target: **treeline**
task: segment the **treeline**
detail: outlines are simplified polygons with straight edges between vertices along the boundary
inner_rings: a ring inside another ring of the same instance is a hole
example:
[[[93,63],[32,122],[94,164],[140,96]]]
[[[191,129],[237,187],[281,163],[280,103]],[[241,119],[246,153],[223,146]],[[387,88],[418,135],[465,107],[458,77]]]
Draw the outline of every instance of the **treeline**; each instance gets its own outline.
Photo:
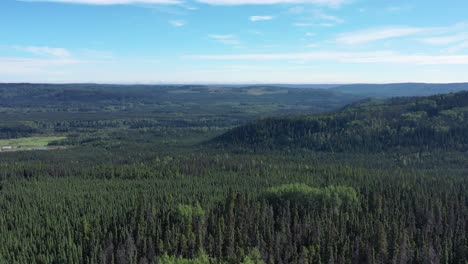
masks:
[[[287,149],[302,148],[321,151],[343,152],[348,151],[380,151],[399,148],[432,149],[455,149],[464,151],[468,149],[468,91],[453,94],[439,95],[423,98],[399,98],[391,99],[383,103],[374,104],[372,101],[360,104],[355,104],[337,113],[307,116],[278,118],[272,118],[252,122],[246,125],[235,128],[212,141],[219,146],[227,146],[248,149]]]

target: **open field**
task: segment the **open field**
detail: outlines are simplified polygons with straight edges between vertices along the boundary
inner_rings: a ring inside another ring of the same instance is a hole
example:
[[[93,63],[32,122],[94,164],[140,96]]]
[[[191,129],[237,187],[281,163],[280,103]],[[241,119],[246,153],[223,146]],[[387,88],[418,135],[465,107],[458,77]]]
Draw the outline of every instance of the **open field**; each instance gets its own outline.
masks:
[[[66,137],[60,136],[49,136],[45,137],[30,137],[11,139],[6,139],[0,140],[0,150],[4,151],[6,150],[10,151],[17,150],[22,150],[40,148],[46,147],[52,142],[60,140],[66,139]]]

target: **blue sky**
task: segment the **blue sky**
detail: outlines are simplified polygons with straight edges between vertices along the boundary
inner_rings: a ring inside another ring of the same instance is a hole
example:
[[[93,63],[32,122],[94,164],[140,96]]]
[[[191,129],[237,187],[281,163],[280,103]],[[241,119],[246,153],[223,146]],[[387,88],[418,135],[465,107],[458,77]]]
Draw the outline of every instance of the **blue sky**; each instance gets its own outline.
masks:
[[[435,1],[431,0],[190,0],[0,0],[0,82],[89,82],[112,83],[342,83],[435,82],[468,82],[468,0]]]

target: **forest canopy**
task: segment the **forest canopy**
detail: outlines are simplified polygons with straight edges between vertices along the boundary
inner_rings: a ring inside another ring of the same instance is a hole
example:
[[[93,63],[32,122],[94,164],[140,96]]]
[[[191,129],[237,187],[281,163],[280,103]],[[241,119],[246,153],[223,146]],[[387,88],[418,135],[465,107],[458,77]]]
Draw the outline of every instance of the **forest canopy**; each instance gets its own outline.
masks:
[[[278,87],[238,87],[184,86],[168,87],[136,86],[130,92],[127,86],[0,84],[0,136],[2,144],[37,146],[42,148],[15,151],[7,146],[0,154],[0,263],[148,264],[167,263],[283,264],[440,263],[465,263],[468,258],[468,177],[467,127],[468,92],[423,97],[382,99],[347,95],[341,92]]]
[[[235,128],[216,138],[213,142],[221,146],[250,149],[286,149],[303,148],[312,150],[337,152],[352,151],[379,151],[402,148],[427,148],[468,150],[468,91],[453,94],[437,95],[425,98],[396,98],[385,101],[365,101],[345,107],[342,111],[335,113],[272,118],[257,121]]]

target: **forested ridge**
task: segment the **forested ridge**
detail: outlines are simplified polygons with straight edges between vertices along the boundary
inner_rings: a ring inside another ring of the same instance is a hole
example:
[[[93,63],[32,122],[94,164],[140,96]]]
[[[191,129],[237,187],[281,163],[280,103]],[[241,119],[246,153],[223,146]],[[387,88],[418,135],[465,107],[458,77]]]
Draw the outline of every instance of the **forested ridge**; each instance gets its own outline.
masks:
[[[468,150],[468,92],[455,93],[418,98],[395,98],[384,101],[374,100],[368,100],[348,106],[338,113],[272,118],[252,122],[246,125],[235,128],[216,138],[213,142],[223,145],[238,147],[265,149],[274,149],[303,148],[321,151],[380,151],[406,147],[422,149],[430,148]]]
[[[395,98],[388,101],[354,97],[336,101],[333,107],[314,105],[314,94],[301,93],[302,104],[296,105],[274,96],[259,98],[257,93],[284,91],[280,88],[243,91],[257,94],[244,101],[242,107],[229,99],[229,93],[222,96],[223,104],[216,104],[205,86],[202,90],[207,100],[181,104],[182,98],[199,87],[171,87],[178,92],[167,97],[173,98],[160,105],[135,99],[120,102],[106,96],[91,100],[87,97],[75,97],[67,108],[67,99],[50,99],[68,89],[85,89],[58,85],[41,95],[49,104],[45,106],[22,99],[4,101],[0,113],[1,138],[20,140],[32,136],[59,136],[63,139],[48,143],[61,148],[45,151],[0,151],[0,263],[96,263],[123,264],[168,263],[258,263],[343,264],[418,263],[466,264],[468,259],[468,154],[465,147],[467,93],[439,95],[425,98]],[[302,138],[311,130],[310,124],[323,124],[329,144],[316,145]],[[383,137],[382,131],[404,133],[409,138],[394,145],[397,136]],[[302,116],[267,118],[287,114],[307,114]],[[358,138],[368,135],[375,141],[368,143]],[[8,94],[23,93],[10,86]],[[330,113],[313,115],[319,108]],[[86,90],[100,90],[89,83]],[[169,87],[154,93],[167,93]],[[26,95],[31,93],[31,87],[26,87]],[[273,97],[282,102],[272,104]],[[413,142],[409,136],[421,138]]]
[[[405,97],[418,96],[427,96],[468,90],[468,83],[448,83],[444,84],[424,83],[392,83],[388,84],[357,84],[343,85],[330,88],[333,90],[350,94],[363,95],[371,97],[382,97],[380,98],[398,97],[407,96]]]

